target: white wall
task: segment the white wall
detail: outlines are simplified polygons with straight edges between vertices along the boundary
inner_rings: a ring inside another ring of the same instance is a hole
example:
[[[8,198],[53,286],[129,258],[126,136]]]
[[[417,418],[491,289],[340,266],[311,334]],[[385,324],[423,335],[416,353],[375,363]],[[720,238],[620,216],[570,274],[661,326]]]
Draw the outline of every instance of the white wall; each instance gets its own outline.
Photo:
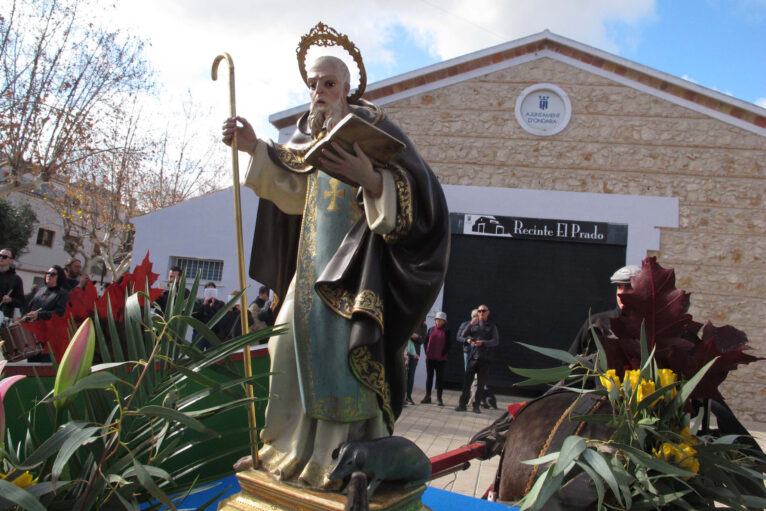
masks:
[[[229,293],[238,288],[238,270],[235,232],[233,191],[231,187],[224,190],[193,199],[132,220],[136,228],[132,262],[132,269],[139,265],[148,251],[153,265],[153,271],[160,274],[160,285],[165,284],[172,257],[184,257],[224,261],[222,278],[219,285],[218,298],[224,300]],[[257,196],[249,189],[241,187],[243,235],[245,255],[245,272],[248,268],[258,202]],[[255,299],[260,283],[246,277],[248,303]]]

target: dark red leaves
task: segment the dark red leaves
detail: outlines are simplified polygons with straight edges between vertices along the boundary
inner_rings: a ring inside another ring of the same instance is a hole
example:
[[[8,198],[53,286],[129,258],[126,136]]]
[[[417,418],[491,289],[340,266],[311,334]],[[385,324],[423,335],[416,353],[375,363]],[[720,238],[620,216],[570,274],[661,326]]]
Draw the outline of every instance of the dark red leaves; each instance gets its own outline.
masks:
[[[624,307],[622,315],[611,322],[613,332],[620,338],[639,338],[641,325],[644,320],[648,347],[650,351],[658,338],[669,337],[678,337],[693,328],[691,315],[686,312],[689,306],[689,293],[675,288],[675,278],[673,269],[664,269],[656,261],[655,256],[643,260],[642,271],[635,277],[631,278],[632,289],[624,291],[621,296]]]
[[[602,344],[605,350],[609,367],[616,370],[620,377],[625,369],[638,369],[640,362],[640,328],[644,319],[648,349],[655,348],[655,359],[659,368],[669,368],[687,380],[694,376],[704,365],[714,358],[719,357],[695,390],[691,397],[695,399],[708,398],[721,399],[718,387],[728,374],[740,364],[746,364],[761,359],[744,353],[749,348],[745,333],[731,326],[715,327],[709,322],[703,327],[701,340],[697,335],[701,326],[687,313],[690,294],[675,288],[675,278],[673,269],[663,269],[653,257],[643,260],[641,273],[631,279],[632,289],[624,292],[621,296],[624,307],[620,317],[611,321],[611,329],[614,336],[603,339]]]
[[[689,360],[688,364],[691,371],[687,378],[692,375],[711,359],[719,357],[715,363],[709,370],[705,377],[692,394],[692,398],[711,397],[721,399],[718,387],[725,379],[729,372],[735,370],[738,365],[751,363],[762,358],[743,353],[749,348],[745,333],[731,326],[715,327],[708,321],[703,328],[702,341],[688,353]]]

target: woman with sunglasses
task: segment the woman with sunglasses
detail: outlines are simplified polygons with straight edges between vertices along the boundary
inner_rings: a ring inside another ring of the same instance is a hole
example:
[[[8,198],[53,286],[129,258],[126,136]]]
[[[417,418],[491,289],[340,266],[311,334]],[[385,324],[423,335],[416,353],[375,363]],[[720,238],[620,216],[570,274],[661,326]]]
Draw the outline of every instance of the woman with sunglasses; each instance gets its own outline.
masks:
[[[53,265],[45,274],[45,286],[41,287],[27,305],[25,309],[27,311],[23,319],[26,321],[34,321],[40,319],[46,320],[51,318],[54,313],[60,316],[64,316],[66,305],[69,300],[69,293],[61,287],[65,277],[64,269],[57,265]]]
[[[53,265],[45,274],[45,286],[42,286],[27,304],[25,308],[26,313],[21,320],[26,321],[46,320],[51,318],[53,314],[63,316],[69,299],[69,293],[60,285],[64,282],[65,274],[63,268],[57,265]],[[27,359],[31,362],[43,362],[50,361],[50,356],[45,348],[45,353]]]

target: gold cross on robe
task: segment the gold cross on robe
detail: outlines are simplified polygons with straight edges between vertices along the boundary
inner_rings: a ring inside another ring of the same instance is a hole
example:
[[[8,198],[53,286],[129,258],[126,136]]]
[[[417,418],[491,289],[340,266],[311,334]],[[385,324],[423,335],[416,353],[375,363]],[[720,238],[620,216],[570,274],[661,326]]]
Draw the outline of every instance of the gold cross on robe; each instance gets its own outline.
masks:
[[[325,190],[323,195],[325,199],[332,198],[326,211],[338,211],[339,209],[337,202],[337,199],[345,199],[345,189],[338,189],[340,181],[335,178],[330,178],[329,182],[331,189]]]

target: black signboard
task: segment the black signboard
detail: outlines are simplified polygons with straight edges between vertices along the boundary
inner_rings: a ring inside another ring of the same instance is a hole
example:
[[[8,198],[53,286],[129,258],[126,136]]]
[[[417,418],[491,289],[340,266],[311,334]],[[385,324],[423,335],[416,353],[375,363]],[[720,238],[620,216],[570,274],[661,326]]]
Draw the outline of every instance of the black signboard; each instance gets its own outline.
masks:
[[[627,224],[558,219],[548,219],[517,217],[510,217],[476,214],[450,213],[451,233],[458,234],[488,236],[498,236],[516,239],[541,240],[565,242],[617,245],[625,246],[627,242]]]

